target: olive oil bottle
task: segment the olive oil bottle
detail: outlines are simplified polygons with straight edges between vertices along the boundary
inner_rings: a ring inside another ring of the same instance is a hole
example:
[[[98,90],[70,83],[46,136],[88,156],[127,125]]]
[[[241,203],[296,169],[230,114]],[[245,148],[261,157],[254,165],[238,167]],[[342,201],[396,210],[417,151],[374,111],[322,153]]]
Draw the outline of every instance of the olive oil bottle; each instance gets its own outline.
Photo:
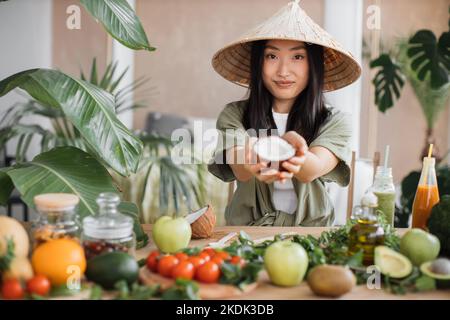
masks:
[[[363,250],[363,264],[367,266],[374,264],[374,253],[375,247],[384,244],[384,231],[382,227],[378,222],[376,212],[378,205],[378,200],[375,194],[370,191],[363,196],[361,202],[361,206],[356,206],[353,211],[352,219],[356,220],[356,224],[351,229],[349,235],[349,255],[353,255]]]

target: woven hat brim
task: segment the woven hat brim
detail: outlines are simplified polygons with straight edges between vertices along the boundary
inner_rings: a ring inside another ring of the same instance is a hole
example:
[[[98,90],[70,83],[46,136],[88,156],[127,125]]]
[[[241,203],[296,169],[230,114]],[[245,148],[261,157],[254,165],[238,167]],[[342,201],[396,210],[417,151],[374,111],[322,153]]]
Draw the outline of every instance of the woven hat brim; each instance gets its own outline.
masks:
[[[254,41],[263,40],[272,40],[278,38],[270,37],[262,37],[243,40],[232,43],[218,51],[212,58],[212,65],[216,72],[226,79],[236,84],[244,87],[248,87],[250,82],[250,68],[251,46]],[[324,43],[308,41],[309,43],[313,43],[324,47],[324,79],[323,92],[330,92],[342,88],[349,85],[357,80],[361,73],[361,67],[357,61],[348,53],[335,48],[331,48]],[[298,39],[284,37],[279,40],[286,40],[303,41]]]

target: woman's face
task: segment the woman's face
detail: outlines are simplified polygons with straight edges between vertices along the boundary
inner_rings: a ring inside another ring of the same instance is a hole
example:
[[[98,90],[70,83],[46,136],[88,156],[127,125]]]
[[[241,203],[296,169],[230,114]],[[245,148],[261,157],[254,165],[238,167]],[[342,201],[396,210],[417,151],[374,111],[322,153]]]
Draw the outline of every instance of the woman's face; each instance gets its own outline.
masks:
[[[263,80],[265,86],[273,96],[275,100],[287,102],[294,101],[299,94],[304,90],[308,83],[309,73],[309,68],[305,43],[300,41],[282,40],[271,40],[266,43],[264,51],[264,58],[262,74]]]

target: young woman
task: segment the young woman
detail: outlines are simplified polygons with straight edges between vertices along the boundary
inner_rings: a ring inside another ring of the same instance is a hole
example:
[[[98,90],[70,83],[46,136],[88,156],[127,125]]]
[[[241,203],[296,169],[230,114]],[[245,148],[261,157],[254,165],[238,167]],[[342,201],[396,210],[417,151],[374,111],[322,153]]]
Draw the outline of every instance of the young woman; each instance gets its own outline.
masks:
[[[326,105],[324,101],[323,92],[337,89],[349,84],[359,77],[361,69],[348,52],[344,50],[324,31],[311,20],[295,0],[270,19],[239,40],[219,51],[213,58],[213,67],[225,78],[241,85],[249,85],[249,99],[228,104],[220,114],[217,123],[217,129],[223,134],[224,140],[219,146],[213,161],[208,167],[210,172],[224,181],[238,180],[237,187],[232,200],[225,213],[226,222],[230,225],[294,226],[321,226],[332,225],[334,218],[334,210],[325,187],[325,182],[336,182],[343,186],[348,185],[350,174],[349,162],[350,152],[348,144],[351,137],[350,116]],[[283,169],[266,168],[269,164],[258,158],[255,163],[253,146],[262,131],[272,129],[296,149],[296,155],[282,164]],[[251,138],[252,131],[257,133]]]

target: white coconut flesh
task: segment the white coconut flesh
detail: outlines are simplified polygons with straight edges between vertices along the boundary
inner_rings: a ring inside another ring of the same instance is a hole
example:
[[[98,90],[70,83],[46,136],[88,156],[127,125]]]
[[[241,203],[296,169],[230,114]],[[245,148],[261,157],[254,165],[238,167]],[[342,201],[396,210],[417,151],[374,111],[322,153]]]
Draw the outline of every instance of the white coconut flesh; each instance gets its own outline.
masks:
[[[186,216],[186,220],[191,224],[195,222],[197,220],[204,214],[206,213],[209,207],[210,206],[206,206]]]
[[[281,161],[289,159],[295,155],[295,149],[285,140],[277,136],[270,136],[268,137],[261,138],[254,144],[254,149],[256,153],[262,160],[271,161]]]

